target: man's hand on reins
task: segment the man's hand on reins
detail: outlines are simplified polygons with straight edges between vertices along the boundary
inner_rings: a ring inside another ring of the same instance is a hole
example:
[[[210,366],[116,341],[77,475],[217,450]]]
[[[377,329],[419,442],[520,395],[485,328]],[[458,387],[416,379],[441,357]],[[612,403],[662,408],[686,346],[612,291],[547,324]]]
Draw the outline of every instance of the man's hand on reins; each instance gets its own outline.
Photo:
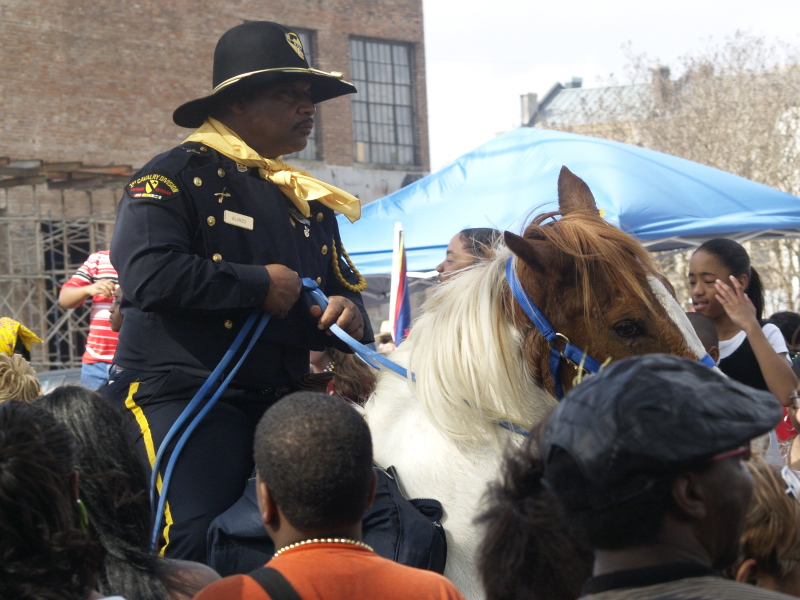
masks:
[[[279,318],[285,317],[297,301],[302,290],[302,281],[297,273],[284,265],[276,264],[265,265],[270,277],[270,281],[268,293],[262,308],[270,314]]]
[[[357,340],[361,340],[364,333],[364,323],[362,315],[358,308],[350,299],[340,296],[332,296],[328,298],[329,302],[324,314],[319,306],[312,306],[310,309],[311,316],[319,319],[318,324],[318,329],[328,329],[334,322],[347,333]]]

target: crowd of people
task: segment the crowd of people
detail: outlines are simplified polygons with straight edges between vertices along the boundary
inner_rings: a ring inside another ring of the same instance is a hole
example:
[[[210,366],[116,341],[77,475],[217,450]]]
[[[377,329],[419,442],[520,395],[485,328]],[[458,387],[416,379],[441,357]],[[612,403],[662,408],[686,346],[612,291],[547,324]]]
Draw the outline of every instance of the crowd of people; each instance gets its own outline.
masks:
[[[0,321],[4,346],[0,355],[0,598],[125,599],[404,598],[459,599],[462,593],[442,574],[397,563],[364,542],[364,518],[380,490],[369,429],[359,410],[374,389],[376,374],[327,331],[335,323],[354,338],[390,354],[395,345],[386,330],[374,336],[360,294],[366,284],[342,244],[334,211],[359,219],[359,199],[283,162],[282,156],[305,148],[318,103],[356,91],[339,73],[311,69],[298,34],[281,24],[253,21],[224,33],[215,50],[212,93],[177,108],[174,123],[195,130],[183,144],[150,160],[125,188],[110,250],[94,253],[60,291],[60,306],[71,309],[91,298],[92,312],[80,386],[61,387],[43,396],[28,362],[36,336],[15,320]],[[699,247],[690,260],[688,276],[692,305],[689,320],[718,369],[671,355],[648,355],[617,361],[573,388],[521,447],[510,450],[476,525],[483,539],[478,564],[487,599],[576,599],[766,598],[800,597],[800,492],[796,362],[800,315],[783,312],[764,320],[764,290],[744,248],[732,240],[714,239]],[[268,536],[275,552],[264,567],[221,578],[209,564],[208,526],[246,496],[246,486],[254,490],[256,528]],[[503,238],[498,230],[481,228],[457,232],[437,270],[442,284],[491,256]],[[312,280],[330,299],[326,308],[306,302],[302,279]],[[248,345],[247,358],[229,364],[230,347]],[[180,435],[205,400],[204,415]]]

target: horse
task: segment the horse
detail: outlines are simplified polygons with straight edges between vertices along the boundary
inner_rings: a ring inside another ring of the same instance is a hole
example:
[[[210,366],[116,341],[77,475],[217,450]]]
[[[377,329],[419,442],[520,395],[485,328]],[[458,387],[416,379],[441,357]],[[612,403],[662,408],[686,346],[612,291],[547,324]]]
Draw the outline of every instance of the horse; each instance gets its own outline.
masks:
[[[377,387],[363,409],[373,437],[375,462],[383,466],[395,465],[406,497],[436,498],[443,504],[448,553],[445,573],[469,600],[484,597],[475,566],[475,551],[483,533],[473,523],[488,483],[498,478],[503,451],[524,441],[522,435],[557,405],[556,388],[559,382],[566,392],[579,381],[581,368],[564,360],[553,374],[550,368],[550,347],[512,295],[504,271],[510,258],[520,284],[559,333],[599,361],[616,360],[638,354],[662,352],[696,359],[706,354],[682,309],[668,290],[645,249],[629,235],[603,220],[587,185],[564,166],[558,180],[559,210],[536,216],[520,236],[507,232],[494,257],[472,266],[441,284],[425,303],[407,338],[390,357],[415,375],[405,378],[385,369],[379,374]]]

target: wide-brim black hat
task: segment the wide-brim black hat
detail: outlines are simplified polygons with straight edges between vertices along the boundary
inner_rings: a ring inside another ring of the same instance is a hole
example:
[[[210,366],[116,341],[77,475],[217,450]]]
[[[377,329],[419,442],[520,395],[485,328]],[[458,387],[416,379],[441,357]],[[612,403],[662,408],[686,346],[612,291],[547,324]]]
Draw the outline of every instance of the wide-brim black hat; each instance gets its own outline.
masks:
[[[255,21],[241,24],[227,31],[220,39],[215,49],[213,72],[213,89],[210,95],[183,104],[173,112],[173,121],[180,126],[190,128],[199,127],[213,108],[218,104],[222,93],[237,87],[256,87],[278,79],[293,75],[301,76],[311,82],[311,100],[316,103],[357,91],[351,83],[343,80],[343,74],[338,72],[327,72],[310,68],[299,36],[291,30],[279,24],[265,21]]]

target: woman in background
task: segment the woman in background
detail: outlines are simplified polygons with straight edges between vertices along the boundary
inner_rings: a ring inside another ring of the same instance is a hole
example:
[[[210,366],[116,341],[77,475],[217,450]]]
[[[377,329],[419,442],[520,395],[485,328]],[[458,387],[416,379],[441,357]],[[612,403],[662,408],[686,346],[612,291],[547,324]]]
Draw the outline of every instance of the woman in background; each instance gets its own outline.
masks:
[[[101,592],[115,591],[129,600],[187,600],[206,585],[220,578],[215,571],[199,563],[160,558],[149,552],[148,546],[152,517],[145,471],[129,440],[122,416],[95,392],[80,386],[66,386],[57,388],[37,401],[37,405],[46,409],[72,432],[77,443],[75,467],[80,476],[80,494],[88,509],[92,529],[106,553],[98,572],[97,585]]]
[[[438,274],[438,280],[442,282],[460,271],[473,265],[480,260],[492,257],[494,250],[502,237],[502,233],[498,230],[490,228],[471,228],[462,230],[451,239],[447,248],[445,260],[436,267]]]
[[[86,509],[78,495],[78,477],[74,469],[75,443],[65,426],[40,406],[12,400],[0,404],[0,598],[23,600],[57,599],[62,600],[93,600],[104,597],[93,590],[96,573],[103,559],[103,550],[90,536]]]
[[[718,237],[704,243],[692,255],[689,267],[689,285],[695,311],[711,318],[718,333],[720,355],[719,368],[731,378],[756,388],[772,392],[785,408],[791,404],[790,396],[797,387],[797,379],[792,370],[785,341],[778,327],[769,323],[761,325],[763,309],[763,289],[759,275],[750,263],[750,259],[745,249],[735,241]]]

